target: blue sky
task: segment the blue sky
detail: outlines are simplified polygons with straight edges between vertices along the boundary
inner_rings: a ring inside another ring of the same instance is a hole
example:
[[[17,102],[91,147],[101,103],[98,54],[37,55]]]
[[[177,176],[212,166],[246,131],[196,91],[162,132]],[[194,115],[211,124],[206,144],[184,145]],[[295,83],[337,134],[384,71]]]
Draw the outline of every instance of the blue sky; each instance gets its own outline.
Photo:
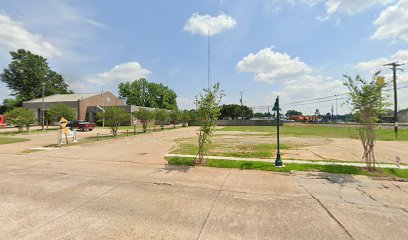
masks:
[[[286,109],[295,109],[311,114],[317,107],[325,114],[336,101],[312,104],[292,104],[293,102],[345,93],[346,89],[342,86],[343,74],[353,75],[358,73],[368,78],[372,72],[382,69],[386,79],[390,81],[390,71],[381,65],[392,60],[408,63],[408,0],[298,0],[257,0],[155,1],[66,1],[40,0],[36,1],[0,1],[0,67],[4,69],[10,61],[9,51],[19,48],[25,48],[48,58],[50,66],[62,75],[76,92],[100,92],[102,87],[116,93],[118,82],[131,81],[143,76],[151,81],[163,83],[176,91],[180,108],[191,108],[196,94],[207,85],[207,39],[206,34],[209,29],[211,36],[211,77],[214,82],[220,82],[226,94],[223,103],[239,103],[239,95],[242,90],[244,103],[250,106],[260,106],[273,104],[275,97],[279,94]],[[407,74],[403,72],[400,76],[401,87],[399,94],[401,108],[408,108],[408,88],[403,88],[408,82]],[[4,84],[0,83],[0,100],[6,98],[10,92]],[[348,107],[341,104],[344,100],[338,102],[338,113],[349,112]],[[266,111],[266,107],[257,107],[258,111]]]

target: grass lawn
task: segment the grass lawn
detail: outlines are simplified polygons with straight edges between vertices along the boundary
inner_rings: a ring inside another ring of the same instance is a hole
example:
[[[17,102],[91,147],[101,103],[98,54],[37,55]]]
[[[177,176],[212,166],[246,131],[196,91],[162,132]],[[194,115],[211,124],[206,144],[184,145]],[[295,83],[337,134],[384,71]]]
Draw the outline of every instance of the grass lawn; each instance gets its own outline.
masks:
[[[340,138],[351,138],[358,139],[359,137],[358,131],[356,127],[338,126],[340,127],[309,124],[300,125],[285,125],[280,128],[282,136],[286,136],[285,135],[297,137],[308,136],[317,137]],[[216,130],[219,131],[230,131],[253,132],[266,132],[272,134],[276,134],[276,126],[228,126]],[[391,141],[395,140],[394,133],[392,128],[381,128],[377,130],[377,140],[382,140]],[[408,141],[408,129],[399,129],[399,141]]]
[[[18,130],[12,131],[1,131],[0,129],[0,135],[6,136],[9,135],[23,135],[32,134],[43,133],[47,133],[47,131],[51,131],[55,131],[59,129],[57,128],[48,128],[50,129],[45,129],[46,131],[42,131],[41,129],[36,129],[28,131],[24,130],[20,132]]]
[[[367,176],[390,177],[395,177],[408,179],[408,170],[402,169],[378,169],[378,172],[374,173],[371,173],[360,167],[351,166],[331,165],[303,164],[287,164],[283,167],[278,168],[274,166],[274,163],[257,161],[239,161],[227,160],[209,159],[206,166],[210,167],[221,168],[248,169],[255,170],[272,171],[279,172],[302,171],[315,171],[339,174],[344,174],[363,175]],[[166,157],[166,159],[170,165],[182,165],[193,166],[193,158],[179,157]]]
[[[245,144],[230,146],[232,145],[223,144],[214,142],[209,145],[208,150],[208,155],[213,156],[236,157],[247,158],[270,158],[274,156],[276,152],[277,146],[276,144],[263,143],[257,144]],[[199,145],[185,142],[180,142],[176,148],[170,152],[174,154],[195,155],[198,151],[198,146]],[[287,149],[289,148],[286,144],[281,144],[281,149]]]
[[[18,138],[2,137],[0,137],[0,144],[9,144],[21,142],[30,141],[30,139]]]

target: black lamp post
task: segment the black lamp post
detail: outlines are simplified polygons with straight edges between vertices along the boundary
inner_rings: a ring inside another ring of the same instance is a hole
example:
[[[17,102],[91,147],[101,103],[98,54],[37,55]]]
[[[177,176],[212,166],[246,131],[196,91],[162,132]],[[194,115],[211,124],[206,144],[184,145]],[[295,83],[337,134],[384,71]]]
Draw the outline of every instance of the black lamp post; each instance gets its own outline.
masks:
[[[280,167],[283,165],[281,158],[280,151],[280,114],[279,99],[279,95],[276,99],[275,104],[273,110],[276,111],[276,116],[277,134],[277,156],[275,162],[275,166]]]

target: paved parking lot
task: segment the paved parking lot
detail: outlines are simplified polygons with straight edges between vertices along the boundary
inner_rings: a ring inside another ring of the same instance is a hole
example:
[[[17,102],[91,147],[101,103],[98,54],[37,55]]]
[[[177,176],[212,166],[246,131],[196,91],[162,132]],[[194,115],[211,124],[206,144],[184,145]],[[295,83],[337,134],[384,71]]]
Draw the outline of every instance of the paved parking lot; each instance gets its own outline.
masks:
[[[174,167],[165,165],[164,156],[174,145],[174,139],[194,136],[195,128],[187,128],[81,145],[49,151],[45,151],[22,155],[12,152],[0,152],[0,239],[404,239],[408,234],[408,183],[374,180],[362,176],[332,175],[320,173],[306,173],[282,174],[258,171],[246,171],[197,167]]]

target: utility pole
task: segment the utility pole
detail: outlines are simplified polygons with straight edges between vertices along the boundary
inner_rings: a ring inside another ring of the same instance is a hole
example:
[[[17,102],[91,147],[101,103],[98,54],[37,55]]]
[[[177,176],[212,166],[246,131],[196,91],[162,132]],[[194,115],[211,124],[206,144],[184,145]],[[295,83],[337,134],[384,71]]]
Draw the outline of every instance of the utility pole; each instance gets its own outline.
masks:
[[[406,64],[401,64],[396,62],[392,62],[384,65],[385,66],[391,66],[391,68],[390,68],[393,72],[393,79],[394,97],[394,127],[395,137],[397,140],[398,136],[398,107],[397,88],[397,70],[403,71],[403,69],[397,67],[405,65]]]
[[[211,79],[211,74],[210,59],[210,32],[208,29],[208,91],[210,91]]]
[[[333,104],[331,107],[332,119],[333,120],[334,115],[334,111]]]
[[[102,123],[104,128],[105,126],[105,104],[104,91],[102,86],[101,93],[101,94],[103,102],[102,106],[103,108],[103,116]]]
[[[338,96],[336,93],[335,97],[336,95],[336,123],[338,119]]]
[[[42,82],[42,110],[41,114],[43,115],[41,115],[42,121],[42,131],[44,131],[45,119],[44,120],[45,116],[45,105],[44,98],[45,88],[45,84],[46,83]]]

